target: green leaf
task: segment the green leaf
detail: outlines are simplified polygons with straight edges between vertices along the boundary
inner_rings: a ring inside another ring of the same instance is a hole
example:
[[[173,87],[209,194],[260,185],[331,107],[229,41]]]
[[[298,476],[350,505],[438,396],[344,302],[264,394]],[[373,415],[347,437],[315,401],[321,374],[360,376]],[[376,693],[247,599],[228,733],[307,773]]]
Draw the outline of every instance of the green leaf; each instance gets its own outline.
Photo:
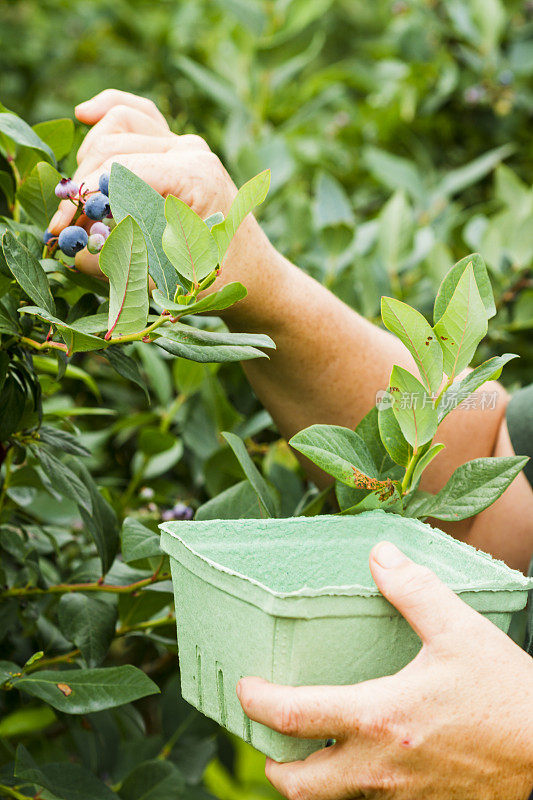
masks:
[[[18,201],[34,223],[43,229],[47,228],[49,221],[57,209],[58,201],[54,190],[61,177],[59,172],[47,162],[39,162],[32,170],[19,189],[16,196]]]
[[[33,452],[39,462],[53,489],[63,496],[69,498],[86,510],[90,515],[93,511],[91,497],[88,488],[66,464],[43,447],[33,447]]]
[[[130,665],[105,668],[56,670],[44,670],[12,679],[14,687],[34,697],[39,698],[58,710],[70,714],[86,714],[120,706],[146,696],[159,693],[157,685],[141,670]]]
[[[9,714],[6,714],[0,721],[0,738],[18,738],[29,735],[35,735],[40,733],[57,721],[57,717],[53,709],[46,705],[40,705],[35,707],[25,707],[19,708]]]
[[[260,519],[265,517],[264,508],[249,480],[243,480],[220,493],[202,505],[197,511],[195,516],[195,520],[224,519]]]
[[[434,306],[434,324],[439,321],[451,300],[459,282],[469,264],[472,264],[477,287],[486,310],[487,318],[492,318],[496,313],[492,288],[490,280],[484,260],[479,253],[474,253],[458,261],[446,274],[437,293]]]
[[[457,284],[455,290],[448,303],[445,310],[433,329],[438,337],[443,351],[444,359],[444,372],[450,377],[454,377],[470,364],[479,344],[486,334],[488,326],[486,310],[479,292],[473,270],[472,264],[468,264]]]
[[[371,492],[356,504],[347,508],[343,509],[341,513],[345,515],[353,515],[367,511],[379,509],[392,513],[402,514],[403,508],[402,498],[396,485],[388,485]]]
[[[411,449],[398,423],[392,408],[392,399],[390,407],[380,407],[378,414],[378,422],[381,439],[388,453],[395,463],[402,466],[406,467],[411,455]]]
[[[16,752],[15,777],[26,782],[33,784],[51,793],[53,797],[71,800],[117,800],[118,796],[105,784],[86,768],[79,764],[68,761],[38,765],[23,745],[19,745]]]
[[[0,112],[0,132],[9,138],[16,144],[24,147],[28,147],[41,153],[46,160],[53,164],[56,163],[52,149],[37,134],[28,124],[15,114],[8,112]]]
[[[427,450],[416,463],[411,479],[411,486],[416,486],[423,472],[429,464],[445,447],[445,445],[441,443],[436,443]]]
[[[146,382],[142,376],[137,361],[126,353],[125,354],[123,345],[115,345],[106,349],[103,354],[115,371],[126,379],[131,381],[142,389],[148,402],[149,398],[148,388]]]
[[[19,312],[36,316],[57,328],[59,334],[67,346],[69,355],[75,352],[86,352],[99,350],[108,346],[108,343],[102,338],[85,333],[79,330],[76,323],[69,325],[45,309],[37,306],[24,306],[19,309]]]
[[[382,297],[381,306],[381,311],[383,322],[388,329],[399,338],[409,351],[415,360],[423,383],[430,394],[438,392],[443,378],[443,355],[441,347],[431,327],[427,321],[417,310],[398,300],[388,297]]]
[[[352,430],[339,426],[316,424],[301,431],[290,439],[289,444],[294,448],[327,473],[331,475],[337,480],[351,487],[359,486],[358,479],[360,474],[377,480],[377,471],[371,454],[362,438]]]
[[[185,203],[177,197],[170,195],[166,199],[164,209],[167,224],[163,233],[162,246],[169,260],[180,275],[197,284],[214,270],[218,261],[218,251],[217,244],[206,223]]]
[[[164,331],[164,336],[173,341],[201,345],[208,347],[222,345],[226,345],[260,347],[270,349],[275,349],[275,345],[272,339],[266,334],[246,333],[232,333],[228,331],[209,331],[178,322],[167,327],[158,330]]]
[[[315,225],[318,230],[330,227],[346,226],[351,229],[355,223],[355,218],[351,202],[344,189],[337,179],[323,171],[319,171],[315,178],[315,197],[313,205]]]
[[[69,593],[62,596],[58,606],[58,613],[59,627],[66,638],[78,647],[88,667],[97,667],[103,662],[114,636],[117,617],[117,610],[114,603],[102,601],[87,595],[76,593]]]
[[[120,797],[124,800],[178,800],[182,798],[186,800],[189,796],[189,789],[185,787],[185,781],[183,775],[171,761],[165,761],[158,759],[154,759],[142,763],[135,767],[124,781],[120,790]]]
[[[272,496],[272,491],[252,460],[247,451],[245,444],[236,434],[229,432],[222,432],[222,435],[229,444],[241,466],[246,477],[250,483],[269,517],[277,517],[279,513],[277,505]]]
[[[392,190],[403,190],[409,193],[414,200],[418,202],[424,201],[426,193],[423,178],[415,164],[408,160],[371,146],[364,148],[363,157],[366,165],[372,174],[386,186]]]
[[[74,124],[72,120],[67,118],[61,118],[38,123],[33,126],[33,130],[52,150],[57,161],[59,161],[70,153],[73,145],[74,135]]]
[[[4,660],[0,660],[0,687],[8,681],[12,679],[13,675],[20,673],[21,669],[16,663],[9,661]]]
[[[355,431],[364,441],[372,457],[376,470],[376,478],[381,479],[389,477],[396,480],[402,472],[389,454],[382,441],[379,426],[379,418],[378,409],[375,405],[362,419],[355,429]]]
[[[129,214],[113,229],[100,252],[99,265],[102,272],[109,278],[110,286],[108,333],[113,332],[117,335],[138,333],[145,328],[149,310],[148,279],[148,256],[146,244],[141,228]]]
[[[10,231],[5,231],[2,240],[3,251],[9,268],[15,279],[24,291],[37,305],[41,306],[51,314],[55,314],[55,305],[46,274],[36,258]]]
[[[438,407],[439,423],[464,399],[468,397],[487,381],[497,380],[499,377],[505,364],[511,360],[519,356],[510,353],[494,357],[486,361],[467,374],[462,380],[454,384],[443,394]]]
[[[438,415],[430,396],[418,379],[402,367],[395,365],[391,373],[389,390],[392,401],[392,409],[403,435],[415,451],[433,438],[436,432],[438,421]]]
[[[219,259],[221,263],[232,239],[240,225],[247,215],[266,198],[270,184],[271,172],[267,169],[257,175],[246,183],[240,188],[224,221],[213,226],[212,233],[218,245]]]
[[[121,534],[122,546],[122,553],[124,561],[129,562],[157,556],[161,556],[161,552],[158,535],[134,518],[130,517],[126,517],[124,521]]]
[[[502,160],[506,158],[514,152],[514,145],[506,144],[488,151],[472,161],[456,169],[448,171],[440,183],[435,193],[436,195],[444,197],[449,197],[463,190],[469,186],[479,181],[495,168]]]
[[[165,202],[162,196],[140,178],[116,161],[111,167],[109,191],[110,203],[114,220],[119,224],[128,214],[138,223],[143,233],[148,254],[148,270],[158,289],[168,297],[174,297],[177,283],[176,271],[168,259],[162,247],[162,238],[165,227],[164,207]]]
[[[379,227],[378,250],[380,259],[389,275],[393,275],[399,272],[401,266],[411,239],[413,224],[413,212],[403,191],[397,191],[387,202],[380,212],[379,221]]]
[[[479,458],[463,464],[456,469],[443,489],[434,496],[426,498],[426,502],[417,505],[417,516],[429,516],[446,521],[459,521],[470,517],[482,511],[496,501],[524,467],[529,459],[525,457],[515,456],[511,457],[499,457]]]
[[[91,510],[84,504],[79,505],[80,512],[85,526],[93,538],[102,566],[102,574],[106,573],[110,568],[114,560],[119,544],[119,525],[114,509],[101,495],[94,480],[85,465],[79,459],[69,458],[67,463],[70,470],[86,488],[90,498]]]
[[[190,334],[185,338],[177,332],[170,338],[171,330],[168,336],[161,336],[153,342],[159,347],[173,355],[202,363],[219,363],[241,361],[268,357],[265,353],[255,347],[244,345],[236,345],[214,344],[204,340],[200,340]]]
[[[2,170],[0,172],[0,188],[4,194],[8,202],[11,204],[13,203],[14,195],[14,184],[12,176],[9,172]]]
[[[42,425],[39,429],[38,433],[40,441],[50,447],[72,455],[83,456],[91,456],[90,451],[79,442],[77,437],[64,430],[50,426]]]
[[[240,282],[232,282],[223,287],[219,290],[208,295],[188,305],[183,305],[168,299],[163,293],[156,289],[152,293],[153,300],[166,310],[177,312],[179,316],[195,314],[202,312],[218,311],[228,308],[248,295],[246,289]]]

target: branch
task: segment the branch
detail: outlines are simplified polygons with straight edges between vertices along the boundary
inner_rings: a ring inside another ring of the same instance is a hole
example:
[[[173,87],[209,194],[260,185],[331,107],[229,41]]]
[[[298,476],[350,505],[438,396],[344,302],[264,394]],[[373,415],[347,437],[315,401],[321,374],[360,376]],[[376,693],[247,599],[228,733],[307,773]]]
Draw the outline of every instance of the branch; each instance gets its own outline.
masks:
[[[0,593],[0,598],[38,596],[45,596],[51,594],[63,594],[82,591],[85,592],[105,592],[119,594],[132,594],[142,589],[155,583],[167,580],[172,576],[168,572],[160,573],[160,567],[151,577],[128,584],[122,585],[105,584],[100,582],[65,584],[53,585],[44,589],[37,587],[14,587],[7,589]]]

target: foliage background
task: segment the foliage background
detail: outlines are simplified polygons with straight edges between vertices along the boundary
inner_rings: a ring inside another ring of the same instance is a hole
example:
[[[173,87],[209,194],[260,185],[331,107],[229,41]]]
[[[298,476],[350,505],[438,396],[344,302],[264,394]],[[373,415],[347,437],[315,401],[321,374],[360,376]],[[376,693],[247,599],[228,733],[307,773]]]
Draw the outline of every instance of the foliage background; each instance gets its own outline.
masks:
[[[266,167],[272,167],[272,189],[260,219],[279,249],[369,318],[377,319],[381,294],[394,294],[427,312],[445,270],[469,251],[480,251],[490,268],[499,312],[478,358],[509,351],[522,355],[503,374],[510,389],[533,380],[530,339],[533,322],[533,238],[532,143],[533,3],[520,0],[374,0],[166,0],[156,3],[120,0],[16,0],[0,6],[1,102],[31,123],[72,114],[73,105],[110,85],[149,96],[160,106],[176,132],[198,132],[218,152],[238,184]],[[44,396],[45,422],[77,426],[80,441],[92,452],[84,461],[121,519],[132,514],[154,531],[162,513],[180,500],[196,508],[244,478],[220,431],[233,430],[246,439],[250,454],[279,493],[283,514],[293,514],[307,488],[294,460],[254,397],[237,364],[209,367],[147,354],[141,346],[137,353],[150,388],[150,405],[140,388],[118,377],[100,355],[77,356],[71,369],[59,383],[44,356],[36,359]],[[158,798],[204,798],[207,792],[223,800],[249,800],[276,796],[263,780],[260,756],[232,741],[178,700],[173,622],[164,622],[172,597],[163,591],[119,599],[120,626],[134,628],[114,641],[104,664],[137,663],[162,687],[163,695],[114,711],[75,717],[52,713],[44,704],[4,693],[0,729],[1,783],[7,783],[16,745],[21,741],[38,761],[74,760],[115,785],[140,761],[154,758],[171,739],[169,760],[189,784],[184,788],[174,781]],[[59,555],[37,536],[37,559],[49,563],[47,578],[73,570],[90,575],[95,555],[74,503],[34,488],[25,494],[11,490],[9,502],[21,511],[23,537],[37,523],[55,538]],[[58,622],[57,602],[51,597],[30,608],[18,600],[1,603],[1,656],[22,663],[35,651],[44,649],[46,658],[59,658],[73,648]],[[120,792],[126,800],[139,796],[126,782]],[[151,619],[164,620],[148,630],[136,627]],[[16,547],[6,556],[21,571]],[[160,452],[153,453],[154,428],[159,431]],[[73,157],[62,165],[66,174],[73,171]],[[133,562],[140,571],[152,564]]]

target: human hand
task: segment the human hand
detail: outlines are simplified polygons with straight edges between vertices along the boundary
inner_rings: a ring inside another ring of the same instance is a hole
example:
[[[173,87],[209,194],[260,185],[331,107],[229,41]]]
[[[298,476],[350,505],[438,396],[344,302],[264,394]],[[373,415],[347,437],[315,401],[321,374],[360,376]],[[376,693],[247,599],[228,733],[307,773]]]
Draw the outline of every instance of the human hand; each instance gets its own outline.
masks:
[[[117,162],[127,167],[165,197],[170,194],[179,197],[203,218],[217,211],[227,213],[237,190],[221,162],[201,137],[189,134],[180,136],[171,132],[163,116],[150,100],[110,88],[76,107],[76,116],[80,121],[93,126],[85,138],[77,154],[78,168],[73,177],[77,184],[91,191],[97,189],[99,176],[110,171],[112,163]],[[71,222],[76,207],[68,200],[61,202],[49,226],[50,232],[56,235]],[[76,257],[76,266],[86,272],[101,274],[98,268],[98,257],[83,250]]]
[[[311,755],[304,761],[282,764],[267,759],[266,776],[288,800],[344,800],[389,798],[398,800],[527,800],[533,784],[533,660],[494,625],[464,603],[429,570],[412,562],[390,543],[380,543],[371,552],[370,565],[375,582],[385,597],[401,612],[422,640],[423,646],[416,658],[396,675],[351,686],[288,687],[271,684],[258,678],[243,678],[236,689],[245,713],[251,718],[289,736],[320,739],[335,738],[336,744]]]

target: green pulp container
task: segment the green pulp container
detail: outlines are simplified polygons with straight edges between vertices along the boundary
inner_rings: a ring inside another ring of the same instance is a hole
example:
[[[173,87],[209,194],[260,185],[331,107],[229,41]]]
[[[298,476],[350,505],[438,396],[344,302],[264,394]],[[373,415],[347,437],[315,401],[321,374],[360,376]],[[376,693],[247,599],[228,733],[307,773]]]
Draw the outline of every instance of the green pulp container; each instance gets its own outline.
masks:
[[[184,521],[162,523],[161,547],[170,557],[175,597],[182,695],[190,704],[280,763],[303,758],[325,745],[324,741],[300,740],[276,733],[245,716],[235,693],[236,683],[244,676],[259,676],[274,682],[291,685],[350,684],[391,674],[408,664],[422,644],[408,624],[378,591],[368,567],[370,549],[381,540],[391,541],[417,562],[427,565],[466,602],[506,632],[513,612],[524,608],[531,581],[499,561],[419,521],[379,511],[371,511],[355,516],[326,516],[283,519]]]

